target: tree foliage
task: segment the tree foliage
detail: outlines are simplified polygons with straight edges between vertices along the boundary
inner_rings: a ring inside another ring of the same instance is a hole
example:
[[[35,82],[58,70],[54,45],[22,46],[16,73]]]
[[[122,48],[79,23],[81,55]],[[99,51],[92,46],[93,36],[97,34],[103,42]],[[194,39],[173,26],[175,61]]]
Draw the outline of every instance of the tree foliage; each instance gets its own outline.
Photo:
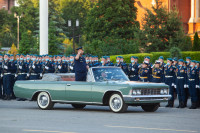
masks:
[[[184,45],[181,50],[185,50],[188,48],[185,43],[187,42],[187,38],[185,36],[181,20],[181,16],[180,18],[176,9],[172,10],[169,13],[167,10],[162,4],[160,0],[156,0],[156,5],[151,8],[152,9],[147,9],[147,11],[143,19],[143,21],[142,26],[143,30],[136,32],[137,36],[140,41],[140,45],[143,49],[144,47],[145,52],[158,51],[166,51],[170,49],[172,47],[178,47]]]
[[[198,35],[197,31],[194,36],[193,44],[192,51],[199,51],[200,49],[200,40],[198,36]]]
[[[137,8],[134,6],[135,0],[112,0],[114,1],[106,0],[101,0],[89,11],[88,16],[85,24],[85,30],[86,40],[89,41],[85,45],[85,47],[88,52],[95,53],[100,55],[107,54],[115,54],[119,53],[124,54],[129,52],[128,47],[133,44],[134,33],[135,29],[139,26],[139,24],[136,20],[136,16]]]

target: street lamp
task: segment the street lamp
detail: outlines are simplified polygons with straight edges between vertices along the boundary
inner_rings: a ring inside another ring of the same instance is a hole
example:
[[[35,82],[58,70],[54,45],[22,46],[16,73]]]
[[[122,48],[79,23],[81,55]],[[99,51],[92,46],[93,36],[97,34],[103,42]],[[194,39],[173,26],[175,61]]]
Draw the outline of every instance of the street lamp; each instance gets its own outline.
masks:
[[[80,20],[76,19],[76,25],[74,26],[72,25],[72,21],[70,20],[68,20],[68,27],[72,27],[73,35],[73,50],[75,54],[75,40],[74,42],[75,36],[75,28],[78,27],[79,27],[79,21]]]
[[[18,27],[17,32],[17,49],[19,49],[19,28],[20,18],[24,17],[23,16],[23,12],[21,15],[18,15],[15,11],[14,16],[16,19],[17,17],[17,23]]]

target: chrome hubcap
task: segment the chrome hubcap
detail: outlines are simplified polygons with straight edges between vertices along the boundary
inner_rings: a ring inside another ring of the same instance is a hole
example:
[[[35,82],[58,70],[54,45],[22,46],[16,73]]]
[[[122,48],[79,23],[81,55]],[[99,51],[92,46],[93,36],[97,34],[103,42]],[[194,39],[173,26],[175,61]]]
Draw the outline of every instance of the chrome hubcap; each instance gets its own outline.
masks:
[[[44,95],[41,96],[39,101],[42,106],[46,106],[48,103],[48,97]]]
[[[121,106],[121,100],[118,98],[116,97],[112,99],[112,107],[115,109],[119,109]]]

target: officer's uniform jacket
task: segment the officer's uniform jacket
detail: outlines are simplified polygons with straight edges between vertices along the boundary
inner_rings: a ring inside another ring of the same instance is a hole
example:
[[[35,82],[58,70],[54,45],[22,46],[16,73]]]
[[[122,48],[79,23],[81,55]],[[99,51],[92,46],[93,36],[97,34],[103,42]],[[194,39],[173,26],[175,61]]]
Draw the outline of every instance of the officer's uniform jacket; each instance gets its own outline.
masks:
[[[135,64],[132,63],[130,64],[129,65],[128,70],[128,74],[129,78],[134,78],[132,77],[138,76],[139,66],[139,64],[137,63],[133,63]]]

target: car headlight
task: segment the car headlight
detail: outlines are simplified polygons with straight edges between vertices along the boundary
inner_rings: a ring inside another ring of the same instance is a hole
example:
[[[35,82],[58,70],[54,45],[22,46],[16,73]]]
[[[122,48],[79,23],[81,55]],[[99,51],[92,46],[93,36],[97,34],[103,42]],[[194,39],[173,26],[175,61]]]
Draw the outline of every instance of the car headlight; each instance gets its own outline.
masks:
[[[137,90],[136,93],[137,91],[137,95],[141,95],[141,90]]]
[[[136,90],[133,90],[132,94],[135,95],[137,94]]]
[[[164,94],[168,94],[168,93],[167,89],[164,89],[163,92]]]
[[[164,91],[165,90],[161,89],[160,94],[163,95],[164,93]]]

